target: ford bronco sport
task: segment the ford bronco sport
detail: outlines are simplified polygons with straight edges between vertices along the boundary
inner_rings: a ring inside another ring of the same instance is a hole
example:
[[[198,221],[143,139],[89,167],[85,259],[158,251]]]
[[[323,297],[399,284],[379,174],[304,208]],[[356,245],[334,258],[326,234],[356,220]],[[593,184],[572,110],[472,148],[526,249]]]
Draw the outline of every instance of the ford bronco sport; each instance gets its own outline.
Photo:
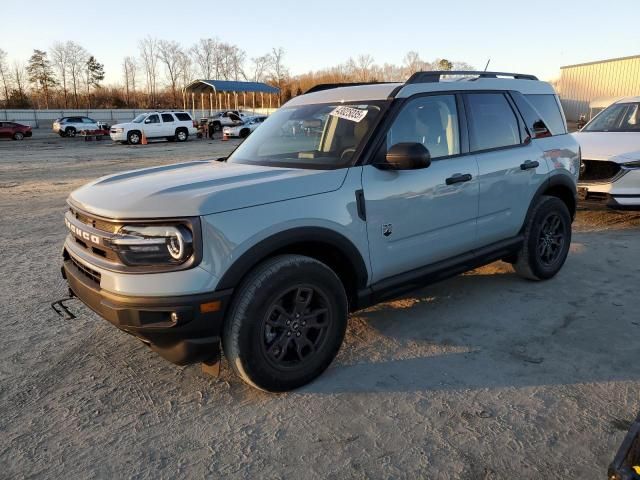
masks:
[[[64,244],[62,271],[73,295],[116,326],[140,339],[165,358],[177,364],[200,362],[214,372],[221,356],[220,343],[232,369],[253,387],[274,392],[298,388],[320,375],[335,358],[345,335],[348,313],[499,259],[512,263],[516,272],[530,280],[551,279],[563,266],[569,249],[580,160],[579,146],[567,130],[561,107],[551,86],[529,75],[482,72],[418,72],[404,84],[320,85],[286,103],[227,158],[163,166],[105,176],[71,193],[65,218],[69,233]],[[545,102],[544,113],[534,105]]]

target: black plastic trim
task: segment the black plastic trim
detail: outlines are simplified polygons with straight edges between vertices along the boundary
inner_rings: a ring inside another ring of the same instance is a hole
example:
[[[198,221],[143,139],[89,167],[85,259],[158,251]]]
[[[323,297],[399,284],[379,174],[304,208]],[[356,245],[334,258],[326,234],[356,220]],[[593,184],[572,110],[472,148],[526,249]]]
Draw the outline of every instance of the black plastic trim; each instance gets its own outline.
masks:
[[[523,234],[518,236],[502,241],[438,262],[387,278],[379,281],[369,287],[358,291],[357,308],[361,309],[398,296],[408,292],[490,263],[508,256],[518,251],[524,240]]]
[[[468,71],[452,70],[450,71],[445,70],[441,71],[424,71],[414,73],[406,82],[406,84],[427,83],[439,83],[442,76],[472,76],[480,78],[487,78],[510,77],[515,79],[534,80],[539,80],[536,76],[528,74],[501,72],[479,71]]]
[[[219,282],[217,289],[222,290],[235,288],[252,268],[263,260],[279,251],[301,243],[309,242],[326,244],[339,250],[349,261],[356,274],[357,288],[364,288],[368,281],[368,273],[365,262],[359,251],[352,242],[342,235],[332,230],[320,227],[300,227],[280,232],[259,242],[244,253],[229,267]]]
[[[356,202],[357,208],[358,216],[361,220],[366,221],[367,217],[366,216],[366,205],[364,193],[363,188],[355,191]]]
[[[152,349],[168,360],[179,365],[204,361],[212,361],[220,356],[219,346],[225,312],[232,294],[232,290],[218,291],[213,293],[167,297],[124,296],[102,290],[97,283],[91,281],[69,260],[64,260],[62,274],[67,281],[71,292],[88,307],[117,327],[149,344]],[[215,312],[203,313],[200,309],[201,304],[220,300],[220,308]],[[170,315],[175,312],[179,317],[174,322]]]

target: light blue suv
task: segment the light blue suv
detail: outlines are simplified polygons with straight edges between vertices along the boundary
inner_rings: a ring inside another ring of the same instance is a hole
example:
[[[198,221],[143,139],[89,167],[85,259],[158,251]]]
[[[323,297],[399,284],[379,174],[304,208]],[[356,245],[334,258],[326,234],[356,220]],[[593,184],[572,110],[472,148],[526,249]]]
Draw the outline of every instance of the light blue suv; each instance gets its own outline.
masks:
[[[249,384],[267,391],[288,391],[310,382],[329,366],[342,344],[349,313],[405,292],[500,259],[510,262],[518,273],[531,280],[549,279],[561,269],[569,250],[580,160],[579,144],[568,134],[562,110],[552,87],[530,75],[450,71],[416,73],[407,82],[354,85],[320,85],[286,103],[227,158],[143,169],[101,178],[71,193],[65,219],[69,232],[64,245],[62,270],[73,295],[119,328],[141,339],[165,358],[177,364],[200,362],[212,373],[220,363],[220,343],[232,368]]]

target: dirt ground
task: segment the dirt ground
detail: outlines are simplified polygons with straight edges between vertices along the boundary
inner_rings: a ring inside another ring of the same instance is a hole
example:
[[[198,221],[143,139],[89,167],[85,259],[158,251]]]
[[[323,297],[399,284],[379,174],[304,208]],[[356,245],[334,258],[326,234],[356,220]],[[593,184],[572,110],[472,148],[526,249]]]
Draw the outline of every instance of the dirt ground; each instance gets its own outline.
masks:
[[[337,360],[320,379],[293,394],[267,395],[251,389],[232,376],[225,363],[219,380],[203,374],[198,366],[181,368],[167,363],[134,338],[119,331],[76,303],[80,318],[68,322],[56,316],[48,305],[66,293],[59,273],[60,251],[65,232],[62,220],[67,193],[94,177],[116,171],[192,159],[214,158],[228,152],[236,142],[202,141],[134,147],[61,138],[37,130],[34,138],[22,142],[0,141],[0,198],[2,254],[0,258],[0,478],[175,478],[179,477],[240,478],[605,478],[606,469],[640,406],[639,336],[640,214],[584,210],[579,213],[569,260],[559,275],[549,282],[533,283],[519,279],[500,262],[353,315],[345,343]]]

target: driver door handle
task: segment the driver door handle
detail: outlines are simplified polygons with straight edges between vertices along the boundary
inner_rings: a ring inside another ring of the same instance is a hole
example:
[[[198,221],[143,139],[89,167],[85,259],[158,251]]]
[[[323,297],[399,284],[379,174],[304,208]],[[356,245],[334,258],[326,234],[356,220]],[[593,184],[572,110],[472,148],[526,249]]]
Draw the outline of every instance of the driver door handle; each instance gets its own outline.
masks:
[[[526,161],[520,165],[521,170],[527,170],[536,168],[539,166],[539,162],[538,161],[534,161],[528,160]]]
[[[472,180],[472,175],[467,173],[468,174],[460,174],[458,173],[446,179],[446,185],[451,185],[459,183],[467,182]]]

